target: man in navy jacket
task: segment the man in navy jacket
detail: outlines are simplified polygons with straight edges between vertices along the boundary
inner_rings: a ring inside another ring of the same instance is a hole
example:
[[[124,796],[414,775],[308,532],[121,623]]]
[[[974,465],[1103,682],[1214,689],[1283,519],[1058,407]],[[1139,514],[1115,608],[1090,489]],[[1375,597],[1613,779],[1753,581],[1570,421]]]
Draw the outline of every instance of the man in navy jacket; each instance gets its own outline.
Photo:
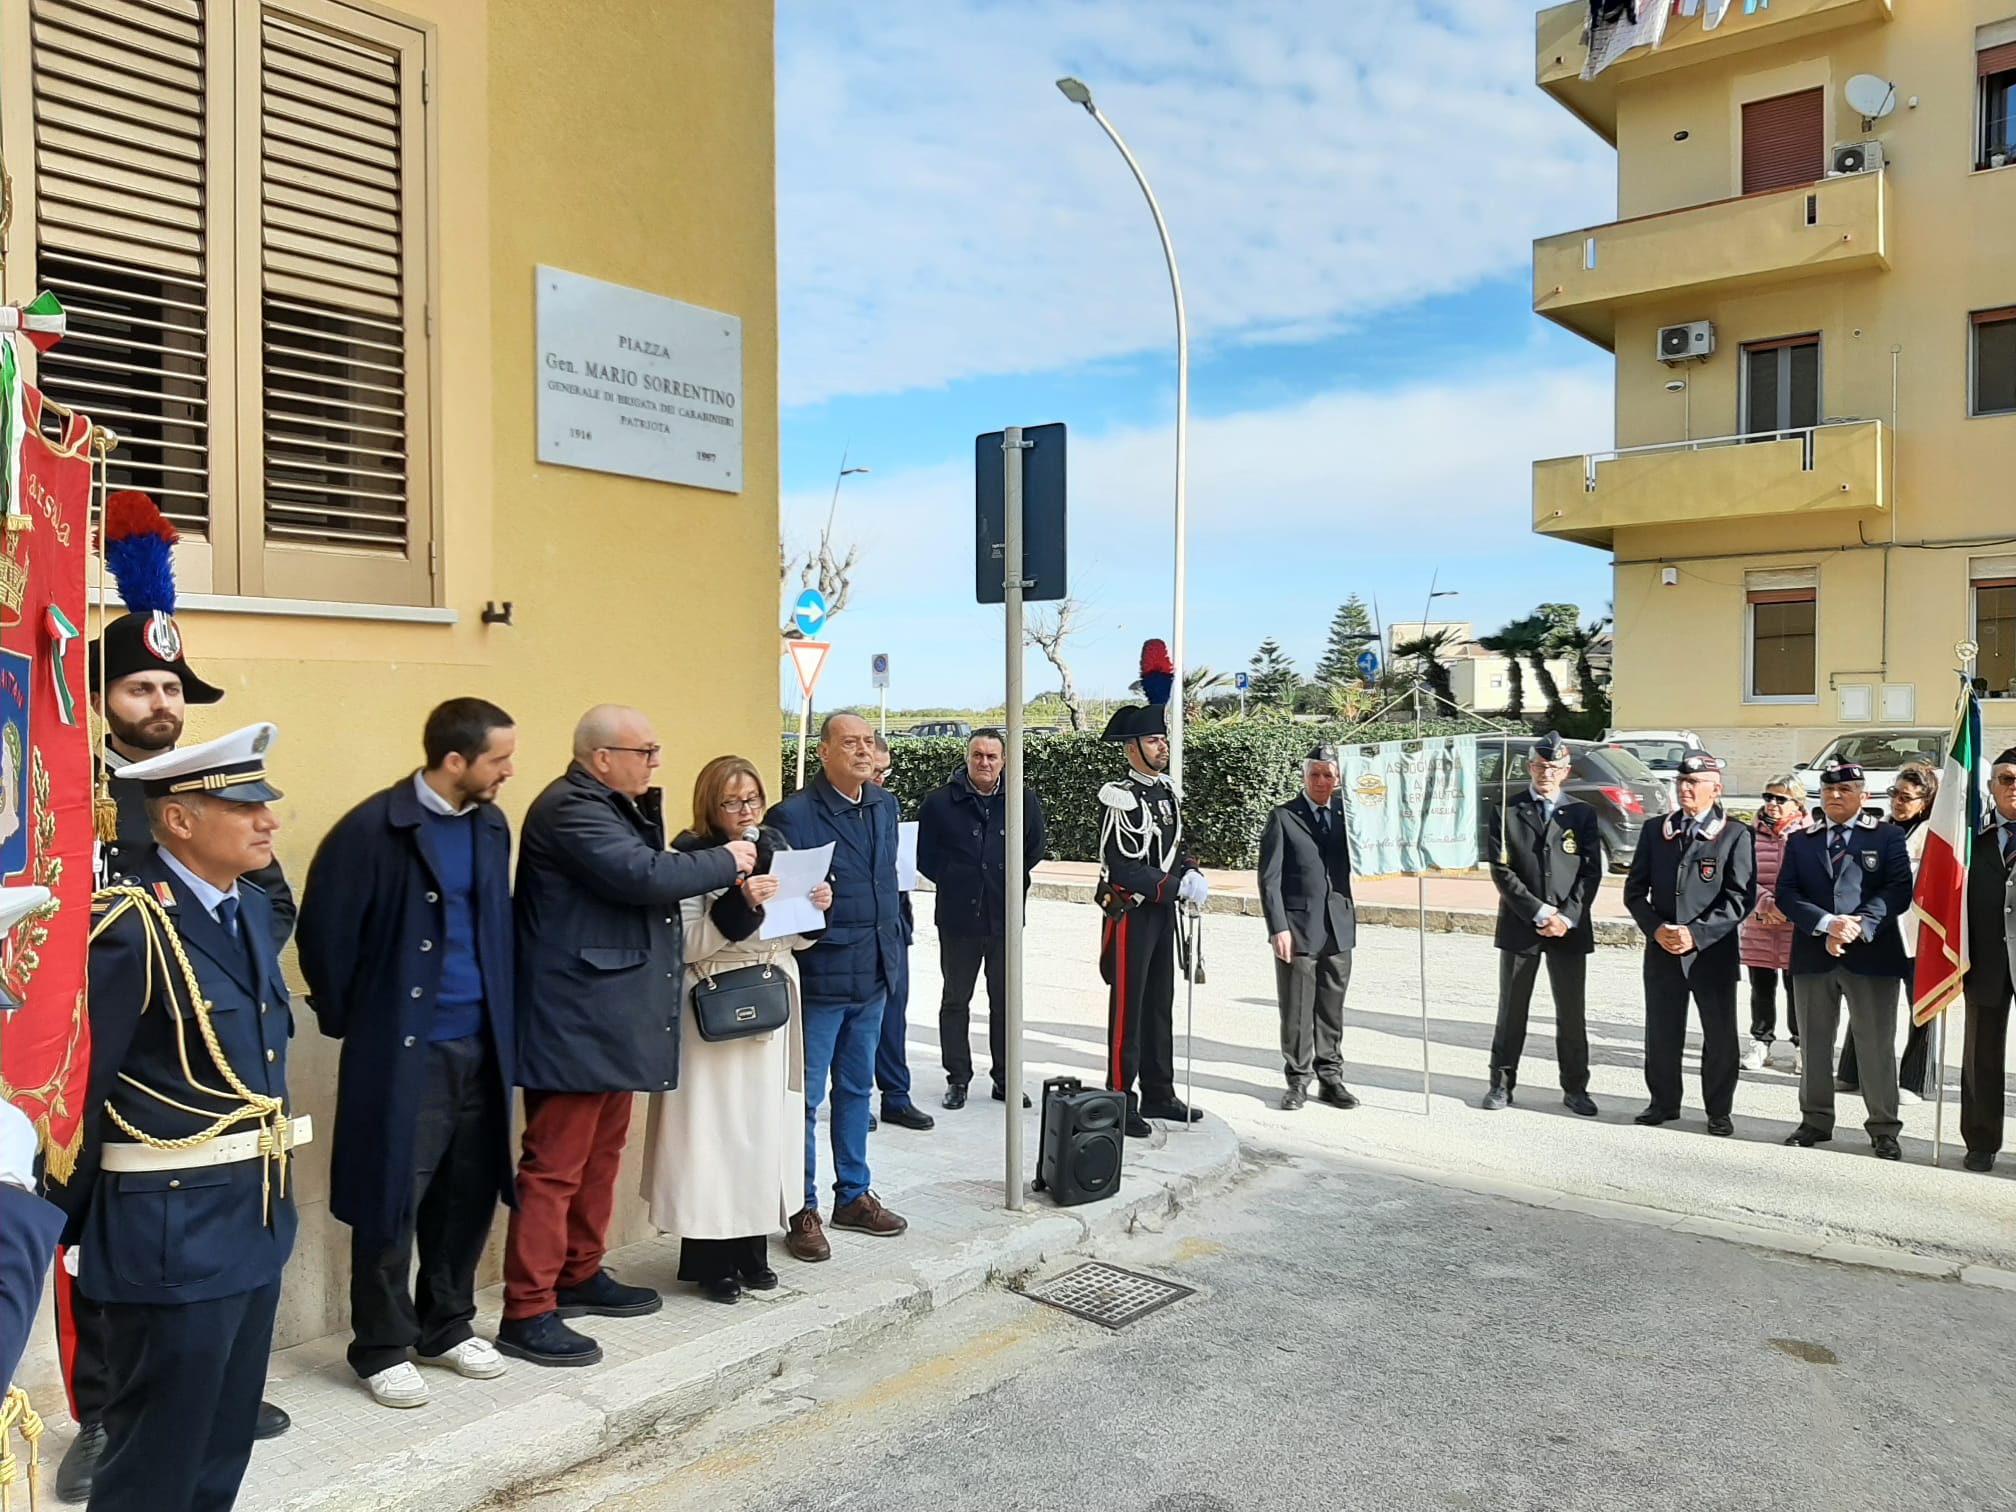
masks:
[[[323,1034],[342,1041],[331,1175],[330,1212],[352,1228],[350,1364],[381,1406],[414,1408],[428,1401],[429,1389],[408,1357],[479,1380],[501,1375],[506,1367],[492,1345],[473,1334],[476,1273],[500,1199],[512,1203],[511,1101],[514,1070],[514,981],[509,824],[494,803],[512,768],[517,736],[509,714],[481,698],[455,698],[431,711],[422,734],[426,765],[351,809],[324,838],[309,869],[298,933],[300,963]],[[418,1307],[410,1280],[416,1236],[419,1249]]]
[[[1913,878],[1903,831],[1861,813],[1865,789],[1862,768],[1847,762],[1822,772],[1822,819],[1789,836],[1775,890],[1776,904],[1794,928],[1789,974],[1806,1053],[1800,1087],[1802,1122],[1784,1143],[1808,1148],[1831,1140],[1835,1121],[1832,1049],[1842,1001],[1846,998],[1873,1150],[1882,1159],[1901,1160],[1895,1032],[1901,984],[1911,969],[1896,922],[1911,905]]]
[[[830,1258],[819,1209],[815,1131],[817,1109],[832,1081],[831,1137],[835,1172],[833,1226],[878,1237],[899,1236],[908,1223],[883,1205],[871,1190],[866,1139],[882,1015],[891,987],[901,980],[907,947],[896,868],[898,839],[897,800],[873,782],[875,732],[859,717],[834,713],[822,724],[818,747],[821,772],[771,811],[768,821],[798,850],[835,846],[828,878],[834,898],[818,942],[798,955],[803,1013],[806,1154],[805,1207],[790,1220],[786,1249],[803,1262]]]

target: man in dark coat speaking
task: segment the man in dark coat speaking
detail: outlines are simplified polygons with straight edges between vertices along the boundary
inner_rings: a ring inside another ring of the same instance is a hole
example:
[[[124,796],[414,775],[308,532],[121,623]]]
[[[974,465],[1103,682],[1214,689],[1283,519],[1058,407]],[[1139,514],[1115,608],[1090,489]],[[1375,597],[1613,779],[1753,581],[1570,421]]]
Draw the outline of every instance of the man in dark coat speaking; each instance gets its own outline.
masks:
[[[330,1211],[352,1228],[350,1364],[381,1406],[423,1406],[430,1391],[408,1356],[480,1380],[506,1369],[493,1346],[473,1334],[476,1274],[499,1200],[512,1201],[511,1098],[514,1071],[513,928],[510,892],[510,830],[494,801],[511,772],[517,736],[509,714],[481,698],[456,698],[434,709],[423,728],[424,767],[351,809],[322,840],[308,874],[298,935],[300,963],[322,1033],[343,1041],[331,1175]],[[408,1277],[418,1236],[418,1302]]]
[[[636,1091],[665,1092],[677,1086],[684,977],[681,900],[724,889],[757,869],[757,847],[745,839],[689,853],[667,850],[660,791],[651,785],[662,754],[650,721],[633,708],[602,704],[584,715],[575,729],[573,763],[535,799],[523,826],[515,897],[518,1082],[525,1090],[525,1130],[505,1259],[505,1301],[498,1343],[504,1353],[542,1365],[591,1365],[601,1358],[600,1346],[561,1321],[586,1314],[622,1317],[656,1312],[662,1299],[647,1287],[623,1285],[601,1268]]]

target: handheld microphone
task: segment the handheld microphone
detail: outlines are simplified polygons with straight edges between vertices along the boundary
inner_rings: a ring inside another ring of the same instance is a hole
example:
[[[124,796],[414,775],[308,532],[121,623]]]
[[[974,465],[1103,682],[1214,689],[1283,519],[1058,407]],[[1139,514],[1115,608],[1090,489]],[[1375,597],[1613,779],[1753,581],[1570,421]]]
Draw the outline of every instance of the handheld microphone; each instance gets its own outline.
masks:
[[[760,844],[761,832],[757,827],[751,826],[744,829],[737,838],[753,845]],[[747,879],[749,873],[738,871],[735,881],[735,886],[741,887]]]

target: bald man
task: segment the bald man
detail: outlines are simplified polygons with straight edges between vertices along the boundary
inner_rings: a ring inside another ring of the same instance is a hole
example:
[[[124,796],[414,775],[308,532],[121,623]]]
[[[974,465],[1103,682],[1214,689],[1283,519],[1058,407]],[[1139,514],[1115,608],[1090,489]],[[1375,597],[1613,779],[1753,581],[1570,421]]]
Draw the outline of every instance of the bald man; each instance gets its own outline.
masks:
[[[589,710],[576,726],[573,763],[534,800],[523,826],[515,888],[517,1083],[525,1089],[526,1122],[505,1260],[505,1304],[497,1346],[505,1354],[544,1366],[589,1366],[601,1358],[600,1346],[563,1321],[585,1315],[625,1317],[655,1312],[662,1303],[655,1290],[622,1284],[602,1268],[618,1170],[629,1129],[634,1093],[671,1091],[678,1083],[684,962],[680,900],[727,887],[756,869],[756,847],[743,840],[696,852],[667,851],[660,790],[652,785],[662,752],[649,719],[635,709],[605,704]]]

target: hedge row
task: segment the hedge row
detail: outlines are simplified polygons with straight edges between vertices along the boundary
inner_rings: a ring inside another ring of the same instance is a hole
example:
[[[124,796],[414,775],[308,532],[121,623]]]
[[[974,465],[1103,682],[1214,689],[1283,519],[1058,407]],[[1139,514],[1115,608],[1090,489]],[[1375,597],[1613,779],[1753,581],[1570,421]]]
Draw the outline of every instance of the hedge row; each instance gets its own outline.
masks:
[[[1325,726],[1260,723],[1195,724],[1186,730],[1185,824],[1189,850],[1205,865],[1235,868],[1254,866],[1267,813],[1300,790],[1300,760],[1318,743],[1356,744],[1465,732],[1475,726],[1430,721],[1417,728],[1412,722]],[[1123,748],[1080,733],[1029,738],[1025,743],[1026,780],[1044,802],[1050,858],[1096,861],[1101,817],[1098,789],[1127,769]],[[890,789],[900,798],[904,817],[914,817],[924,796],[945,783],[964,762],[965,742],[958,738],[894,738]],[[796,741],[787,737],[782,744],[784,792],[795,787]],[[817,769],[816,747],[808,753],[808,774]]]

